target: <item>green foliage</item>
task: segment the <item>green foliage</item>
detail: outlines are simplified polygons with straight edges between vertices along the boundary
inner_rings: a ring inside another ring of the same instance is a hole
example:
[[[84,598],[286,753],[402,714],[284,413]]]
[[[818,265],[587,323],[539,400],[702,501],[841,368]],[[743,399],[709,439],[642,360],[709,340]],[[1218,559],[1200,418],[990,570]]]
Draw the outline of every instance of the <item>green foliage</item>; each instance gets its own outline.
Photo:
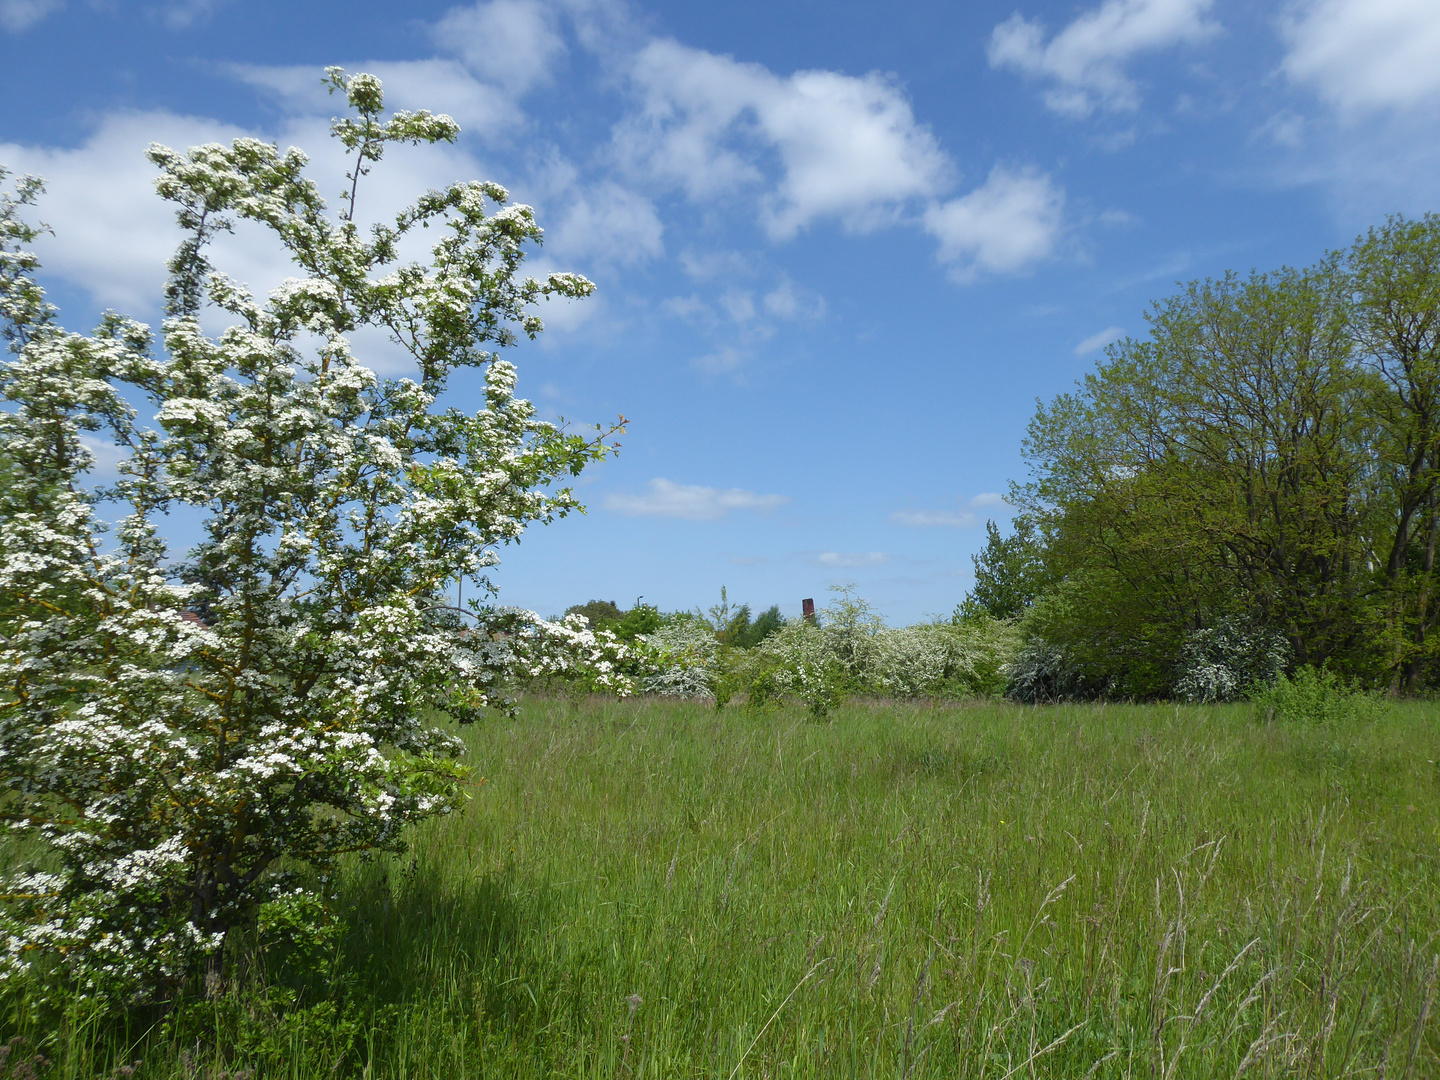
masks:
[[[1012,623],[982,615],[960,622],[888,628],[868,603],[844,587],[815,623],[801,621],[787,624],[752,651],[740,671],[753,705],[765,705],[793,695],[818,717],[826,715],[849,695],[870,694],[892,697],[962,697],[996,695],[1005,689],[1008,667],[1020,645],[1020,633]]]
[[[1047,592],[1069,589],[1061,604],[1078,623],[1069,630],[1046,618],[1047,643],[1069,655],[1086,681],[1102,680],[1114,696],[1153,696],[1171,693],[1190,633],[1235,617],[1283,633],[1296,663],[1330,666],[1347,675],[1411,690],[1440,681],[1440,572],[1434,562],[1440,526],[1440,215],[1416,221],[1397,217],[1311,267],[1194,282],[1151,308],[1148,338],[1118,341],[1079,387],[1038,410],[1024,445],[1036,479],[1011,495],[1043,534]],[[994,538],[976,568],[1010,565]]]
[[[1366,690],[1354,681],[1347,682],[1332,670],[1303,665],[1290,677],[1282,675],[1272,683],[1255,688],[1250,695],[1255,715],[1267,722],[1276,721],[1329,729],[1375,721],[1391,708],[1382,694]]]
[[[1020,517],[1014,520],[1011,536],[1002,538],[994,521],[986,521],[987,542],[984,549],[973,557],[975,584],[952,616],[953,621],[961,622],[987,617],[993,619],[1014,619],[1020,616],[1051,582],[1052,572],[1046,567],[1044,542],[1038,534],[1034,520],[1029,517]]]
[[[732,616],[724,631],[723,640],[733,647],[749,649],[753,648],[786,625],[786,621],[777,604],[761,612],[752,622],[749,605],[745,604]]]
[[[619,620],[607,626],[621,641],[632,642],[641,636],[655,633],[662,624],[662,616],[658,608],[650,605],[639,605],[623,613]]]
[[[591,600],[584,604],[572,606],[566,609],[565,616],[580,615],[587,619],[590,626],[596,629],[611,629],[623,619],[625,613],[621,611],[614,601],[602,600]]]
[[[1105,565],[1080,568],[1035,602],[1019,623],[1025,640],[1036,645],[1027,655],[1049,681],[1033,700],[1086,699],[1104,697],[1126,700],[1166,696],[1173,682],[1175,662],[1184,642],[1185,629],[1169,610],[1147,601],[1147,596]]]
[[[1400,703],[1383,723],[1320,729],[1298,724],[1255,725],[1246,706],[840,705],[822,725],[794,706],[756,715],[644,698],[630,703],[528,701],[514,721],[462,731],[476,778],[470,803],[421,827],[407,856],[345,861],[334,883],[334,918],[344,928],[325,981],[295,982],[293,1006],[240,978],[169,1026],[73,1012],[38,1018],[18,1010],[14,984],[0,988],[1,1039],[22,1038],[16,1060],[40,1054],[54,1062],[41,1079],[107,1080],[140,1059],[134,1080],[363,1077],[736,1079],[1081,1080],[1390,1077],[1440,1076],[1434,929],[1440,925],[1440,864],[1433,858],[1438,742],[1430,705]]]

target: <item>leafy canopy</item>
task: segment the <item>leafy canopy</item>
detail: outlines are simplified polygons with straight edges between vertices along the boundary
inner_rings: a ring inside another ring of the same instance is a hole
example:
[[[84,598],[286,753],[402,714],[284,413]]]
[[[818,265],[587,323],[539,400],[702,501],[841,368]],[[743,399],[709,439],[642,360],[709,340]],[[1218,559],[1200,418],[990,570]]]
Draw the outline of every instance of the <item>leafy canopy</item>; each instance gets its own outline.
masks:
[[[1169,693],[1177,676],[1177,661],[1202,632],[1238,620],[1280,635],[1297,664],[1331,666],[1371,682],[1415,689],[1440,682],[1440,573],[1435,557],[1440,533],[1440,215],[1414,220],[1397,216],[1311,267],[1194,282],[1152,307],[1149,338],[1119,341],[1079,387],[1037,411],[1024,446],[1035,478],[1012,495],[1044,534],[1050,599],[1030,617],[1033,632],[1065,651],[1089,682],[1103,682],[1123,697]]]

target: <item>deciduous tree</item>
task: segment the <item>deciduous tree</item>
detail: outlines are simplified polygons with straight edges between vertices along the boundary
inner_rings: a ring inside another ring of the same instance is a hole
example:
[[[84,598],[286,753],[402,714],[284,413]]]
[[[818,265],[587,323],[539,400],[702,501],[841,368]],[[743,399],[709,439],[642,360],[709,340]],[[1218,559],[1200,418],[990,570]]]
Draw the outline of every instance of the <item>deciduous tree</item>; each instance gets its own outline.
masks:
[[[499,545],[578,506],[563,482],[609,448],[546,423],[515,392],[516,370],[497,350],[541,331],[535,300],[589,295],[591,283],[570,273],[536,280],[519,272],[526,249],[542,236],[531,211],[493,183],[465,182],[427,193],[392,220],[361,228],[362,178],[391,144],[449,142],[459,130],[446,115],[385,111],[379,80],[329,69],[326,80],[351,108],[332,130],[354,157],[337,213],[326,205],[300,151],[250,139],[177,151],[152,146],[159,195],[175,204],[185,239],[169,265],[163,332],[111,313],[91,335],[63,331],[37,285],[24,213],[40,189],[28,179],[0,207],[0,315],[14,355],[0,368],[0,441],[9,481],[0,487],[0,779],[4,828],[32,837],[43,855],[4,887],[0,976],[57,962],[88,987],[166,993],[201,968],[218,978],[227,936],[264,906],[294,903],[345,853],[399,849],[407,824],[451,809],[460,797],[461,743],[434,718],[468,721],[505,707],[508,677],[582,664],[599,683],[613,683],[614,644],[576,624],[546,624],[528,613],[475,605],[465,615],[446,605],[447,586],[460,576],[483,579]],[[211,265],[212,240],[239,220],[262,225],[293,259],[295,275],[261,298]],[[354,353],[352,334],[379,329],[414,362],[411,377],[381,378]],[[179,569],[169,558],[157,519],[177,505],[200,512],[205,536]],[[125,454],[111,490],[87,489],[88,434],[114,439]],[[483,371],[484,407],[474,414],[438,406],[452,371]],[[98,512],[104,499],[129,505],[108,539]],[[429,261],[403,261],[398,253],[430,229]]]

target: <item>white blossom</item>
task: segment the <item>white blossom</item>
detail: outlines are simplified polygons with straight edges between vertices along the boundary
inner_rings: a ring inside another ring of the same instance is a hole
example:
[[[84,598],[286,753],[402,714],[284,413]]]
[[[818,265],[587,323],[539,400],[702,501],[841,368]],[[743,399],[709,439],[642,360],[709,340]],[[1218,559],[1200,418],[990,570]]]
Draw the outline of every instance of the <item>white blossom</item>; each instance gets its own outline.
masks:
[[[511,205],[499,185],[470,183],[428,193],[391,223],[363,233],[354,224],[350,183],[338,213],[325,205],[299,151],[246,138],[180,152],[152,146],[159,195],[175,203],[185,240],[171,262],[163,333],[111,314],[90,336],[63,331],[38,286],[23,211],[40,190],[28,180],[0,200],[0,324],[13,353],[0,372],[0,784],[6,792],[0,823],[50,845],[53,872],[12,876],[0,896],[0,978],[16,977],[40,955],[58,956],[95,990],[126,994],[173,985],[294,884],[274,871],[282,857],[325,868],[345,852],[400,848],[405,825],[451,808],[459,798],[461,741],[431,723],[441,713],[464,723],[513,706],[505,688],[521,673],[568,670],[614,692],[628,692],[620,643],[572,623],[548,623],[527,612],[477,605],[462,613],[445,599],[457,576],[475,577],[496,562],[496,547],[578,507],[562,480],[611,449],[537,420],[532,404],[515,396],[516,370],[495,351],[537,328],[528,307],[545,293],[586,296],[593,286],[570,274],[538,283],[517,273],[526,246],[541,236],[530,208]],[[326,76],[360,116],[335,121],[358,183],[387,143],[454,139],[454,121],[422,112],[383,117],[380,81],[332,70]],[[260,301],[208,263],[209,240],[239,219],[266,227],[292,256],[297,273]],[[415,378],[383,380],[353,354],[348,335],[365,325],[382,329],[415,360]],[[168,509],[188,505],[204,517],[206,539],[175,565],[154,523]],[[82,474],[92,461],[81,434],[106,431],[126,454],[113,490],[86,490]],[[474,415],[436,407],[451,372],[466,366],[484,370],[485,407]],[[430,226],[430,265],[397,264],[398,241]],[[130,505],[107,539],[96,509],[113,498]],[[202,314],[232,321],[214,337],[202,329]],[[144,399],[156,427],[146,428],[129,402]]]

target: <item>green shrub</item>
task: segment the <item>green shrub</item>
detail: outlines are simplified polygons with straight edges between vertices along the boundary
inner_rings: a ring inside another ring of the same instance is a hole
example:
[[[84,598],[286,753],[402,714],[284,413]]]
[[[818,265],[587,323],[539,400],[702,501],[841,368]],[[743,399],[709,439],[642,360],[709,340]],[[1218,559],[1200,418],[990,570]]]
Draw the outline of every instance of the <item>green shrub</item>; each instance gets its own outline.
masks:
[[[1279,721],[1318,727],[1335,727],[1371,721],[1384,714],[1389,707],[1381,692],[1367,691],[1355,682],[1348,683],[1331,670],[1306,666],[1297,669],[1293,677],[1281,676],[1272,683],[1253,689],[1250,696],[1256,717],[1266,722]]]
[[[1240,700],[1253,686],[1267,686],[1283,675],[1293,658],[1293,651],[1286,637],[1277,630],[1237,616],[1216,619],[1211,626],[1188,632],[1177,667],[1173,695],[1180,700],[1197,703],[1210,703]]]
[[[582,605],[573,605],[565,610],[565,616],[578,614],[584,616],[592,629],[609,628],[613,624],[620,622],[625,614],[613,600],[592,600]]]
[[[661,628],[664,618],[656,606],[640,604],[622,614],[622,618],[608,626],[621,641],[632,642],[638,637],[653,634]]]
[[[725,634],[726,642],[732,646],[749,649],[758,645],[771,635],[787,624],[777,605],[773,605],[751,621],[749,605],[742,605],[727,627]]]

